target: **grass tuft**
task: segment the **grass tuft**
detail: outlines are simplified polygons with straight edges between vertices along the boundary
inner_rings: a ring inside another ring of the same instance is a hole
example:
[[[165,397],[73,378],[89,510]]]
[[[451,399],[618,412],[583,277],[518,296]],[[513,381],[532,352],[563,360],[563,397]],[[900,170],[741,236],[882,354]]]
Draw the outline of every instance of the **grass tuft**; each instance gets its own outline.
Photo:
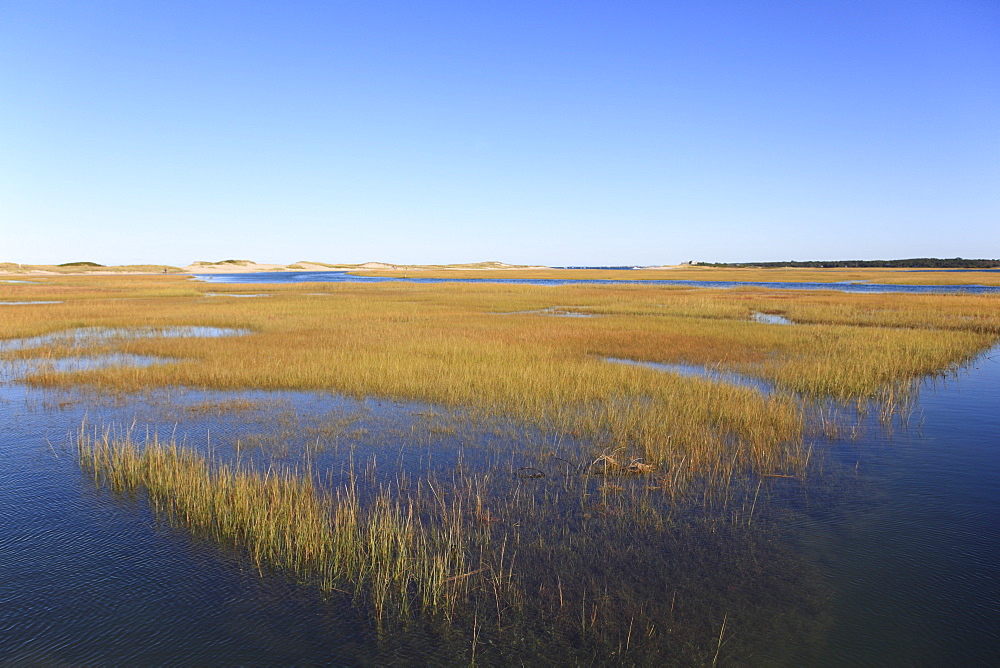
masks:
[[[116,435],[109,431],[91,434],[82,429],[76,441],[80,467],[92,475],[95,483],[122,494],[145,490],[155,509],[177,523],[225,544],[240,546],[259,569],[275,569],[315,581],[326,591],[352,584],[357,595],[368,595],[379,622],[388,616],[404,616],[415,610],[447,614],[467,596],[473,581],[468,563],[471,536],[465,532],[461,505],[439,507],[431,518],[422,518],[413,500],[399,499],[392,489],[382,489],[370,504],[362,505],[354,481],[330,494],[321,493],[309,475],[287,470],[254,471],[250,466],[219,463],[173,443],[164,443],[154,436],[140,444],[128,434]]]

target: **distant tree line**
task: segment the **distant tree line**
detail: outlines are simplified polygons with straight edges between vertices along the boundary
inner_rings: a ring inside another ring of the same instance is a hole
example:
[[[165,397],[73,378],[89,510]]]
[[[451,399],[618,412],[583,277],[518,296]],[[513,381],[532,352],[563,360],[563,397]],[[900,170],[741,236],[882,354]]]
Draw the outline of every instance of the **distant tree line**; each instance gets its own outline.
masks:
[[[783,267],[816,268],[954,268],[975,269],[1000,268],[1000,259],[971,259],[955,258],[951,259],[933,258],[913,258],[894,260],[859,260],[760,262],[730,263],[717,263],[699,262],[697,266],[730,267],[776,268]]]

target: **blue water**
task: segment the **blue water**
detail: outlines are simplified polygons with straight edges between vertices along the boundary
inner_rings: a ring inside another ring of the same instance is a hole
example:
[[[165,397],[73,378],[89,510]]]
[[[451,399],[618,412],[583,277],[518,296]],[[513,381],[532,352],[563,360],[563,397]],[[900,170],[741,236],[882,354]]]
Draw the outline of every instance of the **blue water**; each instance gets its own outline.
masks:
[[[755,312],[751,314],[751,319],[755,322],[762,324],[781,325],[791,325],[795,324],[792,320],[776,314],[771,314]]]
[[[867,491],[867,502],[819,510],[797,529],[797,538],[819,563],[834,589],[831,612],[835,621],[823,662],[829,665],[930,666],[1000,665],[1000,405],[1000,348],[996,346],[948,381],[928,380],[923,385],[909,429],[888,431],[873,425],[861,439],[834,444],[839,461]]]
[[[197,280],[219,283],[261,283],[347,282],[366,283],[391,282],[404,282],[434,284],[439,283],[471,283],[551,286],[579,284],[594,285],[654,285],[724,289],[746,287],[799,290],[832,290],[855,293],[892,293],[937,294],[965,293],[976,294],[1000,294],[1000,287],[975,285],[947,286],[925,285],[893,285],[849,282],[837,283],[718,281],[660,280],[535,279],[381,277],[356,275],[343,271],[324,272],[273,272],[194,275]]]

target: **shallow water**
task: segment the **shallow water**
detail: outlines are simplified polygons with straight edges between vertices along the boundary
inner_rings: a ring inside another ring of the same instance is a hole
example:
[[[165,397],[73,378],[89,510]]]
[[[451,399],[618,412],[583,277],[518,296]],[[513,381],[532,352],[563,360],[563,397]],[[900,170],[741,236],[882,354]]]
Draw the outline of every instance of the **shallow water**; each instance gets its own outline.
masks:
[[[751,317],[754,322],[763,324],[786,325],[792,325],[796,323],[780,315],[755,312]]]
[[[0,340],[0,352],[43,348],[49,346],[62,346],[80,348],[108,343],[118,340],[127,340],[157,338],[211,338],[233,336],[241,336],[249,334],[249,330],[196,326],[175,327],[158,328],[81,328],[37,336],[17,339]]]
[[[861,439],[837,444],[832,453],[846,469],[856,468],[856,479],[868,490],[866,503],[818,510],[796,529],[796,540],[821,566],[835,593],[830,605],[834,621],[823,662],[833,665],[996,665],[1000,653],[1000,501],[1000,346],[993,348],[949,380],[927,380],[922,386],[910,429],[889,431],[872,426]]]
[[[272,295],[263,293],[248,294],[244,293],[207,293],[203,296],[208,297],[228,297],[243,298],[264,297],[268,297]]]
[[[553,317],[576,318],[591,318],[596,316],[596,314],[564,309],[557,307],[553,307],[543,309],[520,311],[496,313],[499,315],[541,315]]]
[[[22,380],[30,374],[44,371],[60,373],[66,373],[118,366],[125,367],[140,367],[177,362],[175,359],[118,352],[102,354],[89,353],[87,347],[138,339],[161,338],[187,338],[241,336],[249,334],[248,330],[195,326],[181,327],[149,328],[81,328],[26,338],[0,340],[0,355],[7,352],[43,349],[50,346],[60,346],[72,349],[76,354],[63,357],[50,358],[46,357],[11,360],[0,359],[0,384]]]
[[[526,585],[542,587],[550,569],[562,570],[568,599],[573,575],[591,573],[615,592],[655,609],[658,603],[693,616],[685,621],[715,639],[724,614],[729,623],[726,649],[744,647],[747,653],[721,654],[720,664],[835,665],[988,665],[1000,653],[997,614],[1000,604],[1000,460],[996,435],[1000,430],[1000,352],[998,346],[949,379],[925,382],[908,428],[888,428],[873,415],[859,418],[859,436],[815,443],[820,468],[806,481],[767,477],[758,483],[750,531],[734,531],[717,519],[660,530],[654,521],[668,509],[652,496],[643,515],[615,515],[631,503],[628,491],[597,491],[644,482],[581,477],[581,444],[498,421],[472,421],[434,406],[342,397],[321,393],[160,391],[139,396],[99,397],[84,391],[56,392],[26,388],[9,375],[0,387],[0,504],[0,663],[142,664],[337,663],[469,664],[469,642],[463,633],[417,623],[380,633],[363,606],[346,593],[321,594],[316,588],[277,573],[260,573],[235,550],[198,537],[154,514],[142,496],[118,495],[97,486],[77,465],[71,441],[85,419],[91,430],[116,425],[257,463],[299,462],[304,451],[332,485],[355,471],[373,486],[390,483],[400,470],[445,482],[458,470],[493,470],[495,492],[527,499],[510,530],[525,535],[520,561]],[[486,663],[629,663],[657,656],[653,647],[645,654],[612,655],[608,647],[528,609],[521,630],[509,611],[513,631],[500,646],[483,642],[476,655]],[[528,549],[528,536],[554,539],[542,512],[548,503],[557,509],[570,543],[565,550]],[[79,330],[40,342],[40,337],[4,347],[14,351],[63,341],[106,341],[108,330]],[[530,589],[532,601],[548,601],[552,591]],[[702,369],[660,365],[672,372],[705,374]],[[758,615],[772,619],[761,629],[752,625]],[[712,652],[695,656],[710,664]],[[638,615],[625,599],[621,609]]]
[[[10,306],[23,305],[32,305],[55,304],[60,304],[65,302],[59,301],[0,301],[0,305]]]
[[[600,285],[618,285],[622,284],[720,288],[756,287],[774,289],[815,290],[831,290],[856,293],[898,293],[931,294],[966,293],[975,294],[1000,294],[1000,287],[975,285],[946,286],[932,285],[897,285],[845,282],[837,283],[717,281],[663,280],[609,280],[553,279],[448,278],[380,277],[353,275],[345,271],[323,272],[273,272],[194,275],[194,279],[216,283],[262,283],[343,282],[404,282],[432,284],[437,283],[478,283],[553,286],[577,284]]]
[[[26,376],[43,371],[61,373],[66,373],[113,367],[143,367],[176,362],[172,359],[123,353],[114,353],[102,355],[85,355],[45,360],[37,360],[33,359],[8,362],[0,364],[0,382],[10,382],[23,380]]]
[[[766,395],[773,393],[775,389],[774,385],[763,380],[729,371],[725,371],[697,365],[674,363],[664,363],[617,358],[605,358],[608,362],[642,367],[683,376],[701,378],[720,383],[745,387],[757,390]]]

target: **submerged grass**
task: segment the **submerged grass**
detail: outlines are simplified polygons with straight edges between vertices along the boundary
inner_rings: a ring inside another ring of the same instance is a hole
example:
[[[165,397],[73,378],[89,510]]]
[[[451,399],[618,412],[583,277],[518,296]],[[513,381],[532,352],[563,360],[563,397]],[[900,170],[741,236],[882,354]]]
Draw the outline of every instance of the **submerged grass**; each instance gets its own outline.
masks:
[[[814,608],[820,589],[801,561],[778,547],[760,520],[773,486],[788,482],[781,478],[734,484],[730,498],[718,506],[708,497],[672,504],[668,479],[671,473],[612,451],[594,460],[550,459],[544,468],[518,471],[478,466],[441,478],[404,468],[394,485],[374,481],[374,462],[356,474],[351,466],[346,484],[335,484],[309,468],[275,470],[273,466],[230,463],[150,436],[141,442],[128,433],[82,429],[76,441],[80,465],[97,484],[124,494],[145,495],[156,511],[176,524],[244,553],[262,574],[277,570],[330,592],[348,591],[386,633],[430,633],[456,661],[479,659],[487,663],[546,662],[573,663],[703,664],[718,654],[724,662],[744,662],[767,653],[775,634],[794,634],[796,648],[812,644],[822,623]],[[719,624],[724,615],[737,640],[719,650]]]
[[[329,494],[321,492],[308,474],[287,470],[255,470],[252,466],[215,462],[198,453],[154,437],[140,444],[128,434],[115,435],[108,431],[91,435],[82,430],[76,441],[80,466],[92,475],[96,483],[121,493],[145,490],[153,506],[174,521],[218,541],[243,548],[258,569],[276,569],[316,582],[327,591],[350,584],[369,598],[380,621],[388,614],[408,614],[412,605],[423,611],[447,614],[468,594],[471,580],[467,560],[473,542],[463,528],[461,507],[439,506],[437,514],[429,518],[418,512],[414,501],[402,499],[390,489],[384,489],[363,508],[354,481]]]

